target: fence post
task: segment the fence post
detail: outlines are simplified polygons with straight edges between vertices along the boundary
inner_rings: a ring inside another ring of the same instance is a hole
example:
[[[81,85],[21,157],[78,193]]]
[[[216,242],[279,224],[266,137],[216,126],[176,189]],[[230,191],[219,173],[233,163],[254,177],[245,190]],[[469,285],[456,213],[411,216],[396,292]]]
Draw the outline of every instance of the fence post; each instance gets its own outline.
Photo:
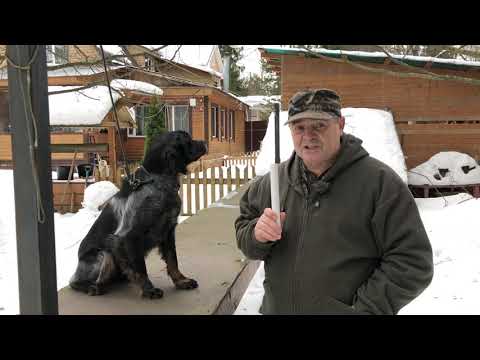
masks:
[[[211,168],[210,169],[210,181],[211,197],[211,201],[212,203],[216,202],[216,168],[218,167],[213,167]]]
[[[199,174],[198,167],[195,172],[195,176],[194,180],[195,184],[195,213],[199,213],[198,212],[200,208],[200,197],[199,190],[200,192],[199,185]]]
[[[223,174],[223,167],[220,167],[219,170],[219,175],[220,193],[220,198],[221,200],[224,196],[223,179],[224,181]]]
[[[228,167],[227,170],[227,194],[231,192],[232,190],[232,167]],[[234,166],[236,165],[231,165]]]
[[[236,187],[235,189],[237,192],[240,187],[240,169],[235,166],[234,169],[234,174]]]
[[[192,203],[191,184],[191,173],[189,172],[188,171],[186,175],[187,177],[187,182],[186,180],[187,190],[187,208],[188,214],[186,215],[191,216],[192,214]]]
[[[203,193],[204,201],[204,209],[208,207],[208,198],[207,179],[207,169],[203,169],[202,174]]]

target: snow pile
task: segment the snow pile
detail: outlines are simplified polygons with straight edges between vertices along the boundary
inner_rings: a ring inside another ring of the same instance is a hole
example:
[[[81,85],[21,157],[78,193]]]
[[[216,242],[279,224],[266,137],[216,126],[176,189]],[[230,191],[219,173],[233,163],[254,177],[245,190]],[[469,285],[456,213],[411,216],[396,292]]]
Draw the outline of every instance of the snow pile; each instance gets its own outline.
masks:
[[[159,95],[163,95],[163,90],[155,85],[144,82],[132,80],[122,79],[116,79],[112,80],[110,84],[112,88],[119,90],[128,90],[140,92],[148,94]]]
[[[100,181],[92,184],[85,189],[84,195],[84,199],[82,203],[83,208],[89,209],[95,211],[108,200],[116,194],[119,190],[112,182],[108,181]]]
[[[371,156],[387,164],[407,183],[407,171],[402,149],[399,142],[392,115],[388,112],[380,110],[363,108],[344,108],[341,113],[345,118],[345,127],[344,131],[353,135],[363,140],[362,146],[368,151]],[[256,165],[256,174],[263,175],[269,172],[270,166],[274,161],[275,150],[274,131],[275,130],[274,119],[275,114],[271,113],[266,133],[264,137]],[[282,125],[288,120],[288,112],[283,110],[280,114],[280,157],[281,161],[287,160],[291,155],[294,149],[290,131],[288,126]]]
[[[450,151],[448,152],[440,152],[434,155],[427,161],[410,170],[408,174],[408,183],[412,185],[463,185],[480,183],[480,168],[474,158],[466,154],[457,152]]]
[[[72,126],[99,125],[108,113],[112,107],[109,91],[107,86],[94,86],[94,87],[66,93],[52,94],[48,97],[49,101],[50,123],[51,126]],[[49,86],[49,92],[76,89],[76,86]],[[117,91],[112,91],[113,102],[117,102],[121,96]]]

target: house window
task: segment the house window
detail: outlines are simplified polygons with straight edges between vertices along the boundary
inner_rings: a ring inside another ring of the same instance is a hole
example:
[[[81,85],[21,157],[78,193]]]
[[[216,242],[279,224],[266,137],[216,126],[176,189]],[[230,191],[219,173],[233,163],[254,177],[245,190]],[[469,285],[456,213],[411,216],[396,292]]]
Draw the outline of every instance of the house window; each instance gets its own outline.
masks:
[[[226,133],[225,135],[226,130],[225,125],[225,109],[221,109],[220,114],[220,135],[221,139],[225,139]]]
[[[229,111],[229,139],[234,142],[235,140],[235,120],[234,111]]]
[[[141,137],[145,136],[145,121],[147,105],[137,105],[135,108],[135,120],[137,127],[135,128],[129,128],[128,131],[128,135],[131,137]]]
[[[190,133],[189,120],[189,109],[188,105],[167,105],[167,116],[168,130],[171,131],[182,130]]]
[[[68,62],[68,58],[67,47],[66,45],[46,45],[47,65],[53,65],[64,64]]]
[[[149,56],[146,55],[145,57],[144,64],[145,69],[149,71],[155,71],[155,63],[153,58]]]
[[[213,106],[212,104],[211,111],[211,130],[212,138],[218,138],[218,110],[217,106]]]

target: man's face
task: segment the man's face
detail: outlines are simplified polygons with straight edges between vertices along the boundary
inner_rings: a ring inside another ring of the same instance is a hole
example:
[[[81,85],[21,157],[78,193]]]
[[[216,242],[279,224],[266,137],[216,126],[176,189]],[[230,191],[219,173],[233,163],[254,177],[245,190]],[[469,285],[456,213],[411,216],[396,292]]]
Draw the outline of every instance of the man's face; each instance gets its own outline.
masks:
[[[340,148],[340,137],[342,134],[345,122],[344,118],[341,117],[335,120],[302,119],[289,124],[292,135],[295,150],[298,155],[304,162],[307,167],[312,171],[323,167],[325,163],[333,160]]]

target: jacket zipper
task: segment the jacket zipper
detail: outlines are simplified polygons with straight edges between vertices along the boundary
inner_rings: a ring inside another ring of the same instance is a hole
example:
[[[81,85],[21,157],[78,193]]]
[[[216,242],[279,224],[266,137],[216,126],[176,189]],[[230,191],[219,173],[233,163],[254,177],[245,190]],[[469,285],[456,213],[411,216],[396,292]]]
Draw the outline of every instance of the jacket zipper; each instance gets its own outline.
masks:
[[[304,232],[304,230],[306,226],[308,214],[308,198],[306,198],[304,203],[302,229],[301,227],[300,232],[299,239],[297,245],[297,250],[294,263],[292,281],[292,287],[291,291],[293,310],[294,314],[298,313],[297,312],[297,308],[295,300],[296,286],[297,281],[296,278],[296,272],[297,264],[300,254],[302,247]]]

